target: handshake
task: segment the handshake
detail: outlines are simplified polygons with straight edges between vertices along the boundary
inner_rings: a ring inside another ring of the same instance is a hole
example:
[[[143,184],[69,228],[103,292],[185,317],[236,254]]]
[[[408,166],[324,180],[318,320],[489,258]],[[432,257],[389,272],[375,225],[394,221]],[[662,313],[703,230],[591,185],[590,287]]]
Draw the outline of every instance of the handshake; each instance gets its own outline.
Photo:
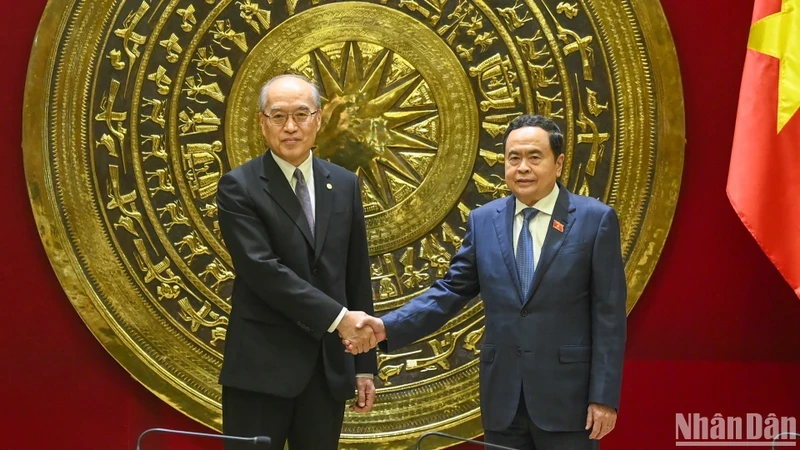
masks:
[[[337,327],[337,330],[347,353],[355,354],[364,353],[376,347],[378,343],[386,339],[386,331],[382,320],[360,311],[347,311]]]

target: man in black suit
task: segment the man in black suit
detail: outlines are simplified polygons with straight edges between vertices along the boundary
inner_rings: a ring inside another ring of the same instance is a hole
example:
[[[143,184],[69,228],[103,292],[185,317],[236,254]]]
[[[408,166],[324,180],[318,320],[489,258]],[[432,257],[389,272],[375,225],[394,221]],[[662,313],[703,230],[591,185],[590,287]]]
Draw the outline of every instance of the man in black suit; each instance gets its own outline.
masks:
[[[615,427],[620,395],[626,331],[626,284],[618,218],[613,209],[595,199],[571,193],[557,180],[563,168],[563,136],[555,122],[545,117],[523,115],[512,120],[505,134],[505,180],[513,195],[486,204],[470,213],[466,236],[445,277],[413,301],[379,319],[365,318],[364,323],[375,329],[378,341],[388,339],[383,350],[394,351],[435,331],[480,293],[485,311],[485,330],[480,357],[481,409],[486,442],[523,450],[596,450],[599,441]]]
[[[287,439],[292,450],[336,450],[346,403],[358,391],[355,411],[370,412],[375,394],[373,379],[378,367],[374,350],[355,356],[345,353],[339,336],[351,338],[360,351],[367,351],[375,342],[374,333],[354,329],[359,319],[373,312],[364,212],[357,177],[345,169],[312,156],[311,150],[321,123],[320,95],[316,87],[298,75],[282,75],[264,85],[259,100],[261,130],[269,151],[222,176],[217,196],[221,232],[236,270],[231,312],[220,379],[222,386],[223,432],[234,435],[266,435],[272,438],[272,448],[282,450]],[[226,446],[227,450],[239,448],[235,442]]]

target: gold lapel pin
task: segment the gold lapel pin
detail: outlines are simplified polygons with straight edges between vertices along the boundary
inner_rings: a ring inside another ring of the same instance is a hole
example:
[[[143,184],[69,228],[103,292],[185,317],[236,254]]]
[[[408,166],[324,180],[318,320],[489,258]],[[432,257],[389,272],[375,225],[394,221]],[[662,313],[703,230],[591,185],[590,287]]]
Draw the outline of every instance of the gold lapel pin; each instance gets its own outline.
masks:
[[[332,190],[333,187],[332,184],[328,183],[326,186],[328,190]]]

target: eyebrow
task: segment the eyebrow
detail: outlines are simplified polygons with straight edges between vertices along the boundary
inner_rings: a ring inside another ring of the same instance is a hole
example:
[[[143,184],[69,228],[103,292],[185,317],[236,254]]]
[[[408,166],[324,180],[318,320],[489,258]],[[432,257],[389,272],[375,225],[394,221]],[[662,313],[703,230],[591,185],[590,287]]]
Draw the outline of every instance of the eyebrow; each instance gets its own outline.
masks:
[[[529,154],[534,154],[539,153],[543,155],[544,151],[538,148],[534,148],[529,150],[528,150],[524,153]],[[519,155],[524,152],[514,149],[513,150],[509,150],[508,153],[510,155]]]
[[[309,111],[312,109],[307,106],[304,105],[299,107],[294,111],[296,111],[302,110]],[[273,111],[285,111],[281,108],[277,107],[272,107],[268,110]]]

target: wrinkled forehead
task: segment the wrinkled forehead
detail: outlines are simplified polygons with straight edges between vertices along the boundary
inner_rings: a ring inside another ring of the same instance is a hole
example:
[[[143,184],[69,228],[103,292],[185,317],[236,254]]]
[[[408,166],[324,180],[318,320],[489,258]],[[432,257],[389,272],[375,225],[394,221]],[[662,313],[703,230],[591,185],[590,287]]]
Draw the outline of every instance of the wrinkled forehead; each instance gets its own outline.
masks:
[[[311,85],[301,80],[292,78],[277,80],[267,88],[266,102],[266,109],[271,110],[279,109],[283,110],[312,109],[314,104],[313,91]]]
[[[265,112],[284,112],[288,113],[302,111],[306,112],[310,112],[314,109],[309,104],[303,103],[293,103],[289,104],[283,103],[275,103],[271,104],[268,104],[266,108],[265,107]]]

